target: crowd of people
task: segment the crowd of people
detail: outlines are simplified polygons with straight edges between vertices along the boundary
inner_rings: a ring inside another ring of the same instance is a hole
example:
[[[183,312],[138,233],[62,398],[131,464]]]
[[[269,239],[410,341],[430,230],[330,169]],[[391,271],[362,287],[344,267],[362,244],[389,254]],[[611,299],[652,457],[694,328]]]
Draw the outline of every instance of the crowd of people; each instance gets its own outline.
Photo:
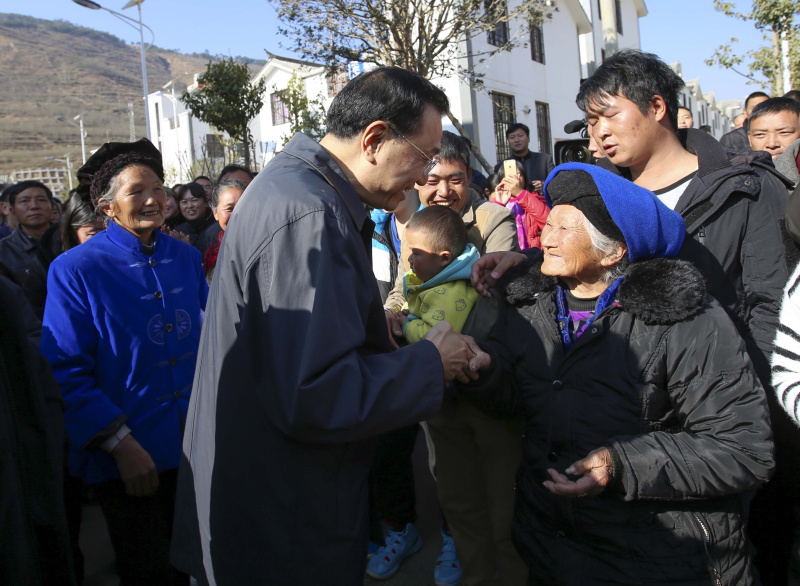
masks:
[[[9,584],[81,584],[85,563],[79,545],[82,502],[90,492],[103,512],[122,584],[354,584],[393,577],[420,548],[412,454],[422,428],[441,515],[441,550],[432,572],[436,586],[556,584],[800,584],[800,285],[800,101],[755,92],[746,99],[743,124],[717,142],[678,102],[684,81],[655,55],[625,49],[606,59],[577,91],[596,165],[563,163],[529,149],[530,129],[519,122],[506,128],[510,156],[485,177],[472,166],[471,141],[441,128],[448,97],[425,78],[395,67],[379,67],[355,77],[334,99],[327,114],[327,133],[318,143],[299,132],[258,175],[238,165],[167,188],[160,153],[150,141],[104,144],[78,171],[79,184],[61,208],[46,185],[29,180],[5,187],[0,198],[0,398],[3,455],[0,583]]]

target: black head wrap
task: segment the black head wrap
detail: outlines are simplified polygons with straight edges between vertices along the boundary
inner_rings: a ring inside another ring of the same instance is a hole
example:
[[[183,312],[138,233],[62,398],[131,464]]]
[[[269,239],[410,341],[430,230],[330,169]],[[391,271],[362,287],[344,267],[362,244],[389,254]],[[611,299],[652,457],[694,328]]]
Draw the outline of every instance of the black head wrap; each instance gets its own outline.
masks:
[[[589,173],[578,170],[558,173],[550,180],[547,190],[553,206],[561,204],[569,204],[579,209],[586,217],[592,225],[604,235],[618,242],[626,243],[626,241],[621,230],[613,220],[604,202],[596,183]]]
[[[132,165],[140,164],[151,168],[161,181],[165,180],[164,175],[161,155],[157,148],[147,139],[143,138],[138,141],[130,143],[106,143],[92,155],[78,171],[77,175],[79,180],[78,192],[85,196],[87,190],[94,208],[98,203],[99,197],[106,192],[112,179],[124,169]]]

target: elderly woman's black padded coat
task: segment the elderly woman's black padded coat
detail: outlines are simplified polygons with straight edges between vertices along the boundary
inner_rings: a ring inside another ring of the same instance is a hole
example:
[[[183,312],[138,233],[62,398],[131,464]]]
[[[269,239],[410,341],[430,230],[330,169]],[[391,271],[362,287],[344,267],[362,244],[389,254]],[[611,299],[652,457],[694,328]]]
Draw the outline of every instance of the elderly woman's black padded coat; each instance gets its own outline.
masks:
[[[510,271],[502,287],[507,303],[486,347],[494,359],[491,371],[470,391],[487,392],[495,407],[524,411],[526,421],[523,463],[519,474],[514,539],[537,584],[710,584],[753,584],[754,578],[744,531],[747,495],[769,479],[773,466],[771,435],[766,399],[737,330],[718,303],[706,295],[702,277],[690,263],[669,259],[639,261],[629,266],[613,306],[605,310],[565,355],[556,322],[555,280],[540,273],[540,260],[530,260]],[[573,462],[604,445],[610,449],[614,462],[613,482],[597,497],[574,499],[552,495],[542,484],[550,467],[562,472]]]

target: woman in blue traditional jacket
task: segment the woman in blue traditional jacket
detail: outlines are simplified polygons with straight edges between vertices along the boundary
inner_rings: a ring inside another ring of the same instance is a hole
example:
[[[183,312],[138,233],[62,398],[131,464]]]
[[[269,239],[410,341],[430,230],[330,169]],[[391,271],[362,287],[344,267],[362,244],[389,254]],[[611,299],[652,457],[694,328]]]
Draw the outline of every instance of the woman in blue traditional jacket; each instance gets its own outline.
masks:
[[[48,294],[43,323],[42,352],[50,362],[66,403],[65,427],[70,439],[70,473],[93,485],[105,515],[123,584],[188,584],[188,576],[180,575],[169,565],[168,556],[177,471],[181,452],[182,430],[188,408],[203,315],[208,291],[198,250],[159,231],[165,219],[166,198],[160,152],[145,138],[136,143],[106,143],[78,172],[79,178],[89,189],[93,204],[108,220],[108,228],[84,244],[65,252],[51,264],[48,277]]]

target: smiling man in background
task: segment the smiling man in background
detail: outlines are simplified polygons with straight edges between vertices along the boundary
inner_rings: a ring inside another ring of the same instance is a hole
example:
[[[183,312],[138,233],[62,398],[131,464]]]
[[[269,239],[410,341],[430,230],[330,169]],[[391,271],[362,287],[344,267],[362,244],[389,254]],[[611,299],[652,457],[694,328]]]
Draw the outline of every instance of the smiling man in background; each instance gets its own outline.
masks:
[[[800,103],[790,98],[778,97],[764,101],[754,108],[750,116],[748,136],[752,151],[767,151],[774,159],[780,155],[794,142],[800,137]]]

